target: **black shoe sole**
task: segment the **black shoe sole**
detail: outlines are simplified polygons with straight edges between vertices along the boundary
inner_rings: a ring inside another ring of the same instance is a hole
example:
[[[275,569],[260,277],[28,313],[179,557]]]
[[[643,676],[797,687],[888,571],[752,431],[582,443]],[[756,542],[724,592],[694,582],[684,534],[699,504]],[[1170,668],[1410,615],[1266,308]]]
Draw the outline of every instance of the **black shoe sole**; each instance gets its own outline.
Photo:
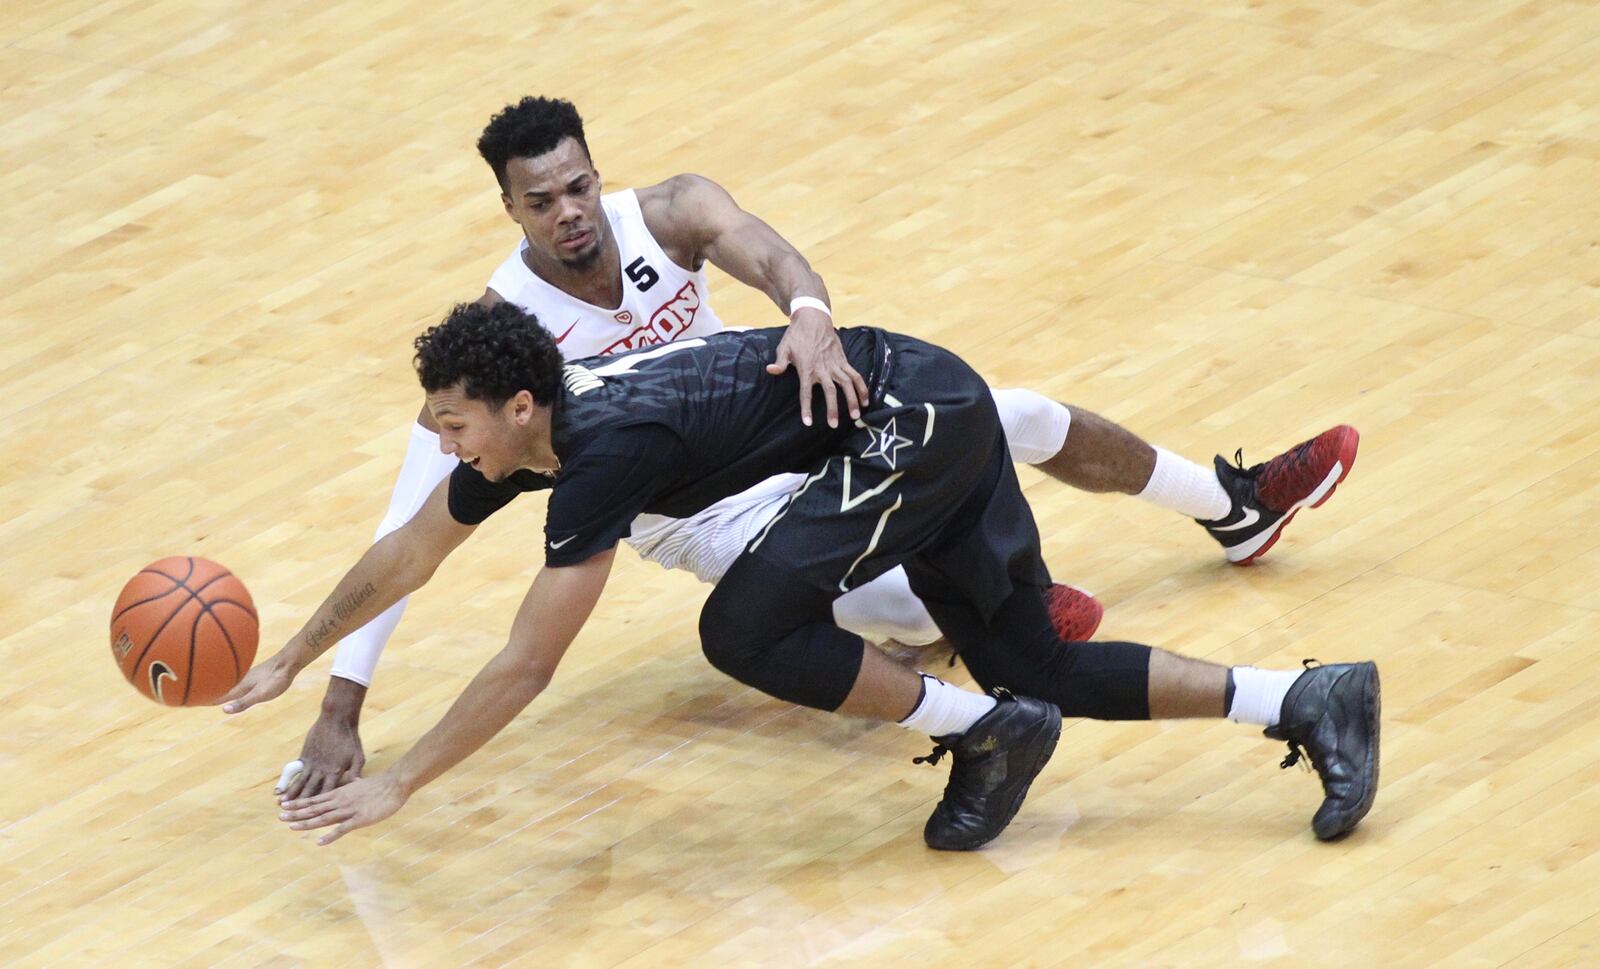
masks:
[[[1049,761],[1057,746],[1062,727],[1061,717],[1057,714],[1043,729],[1027,740],[1026,754],[1029,765],[1028,776],[1006,808],[1003,819],[993,832],[976,840],[937,844],[929,838],[925,829],[925,841],[930,849],[946,851],[970,851],[981,847],[1000,835],[1018,812],[1033,782]]]
[[[1327,833],[1316,832],[1316,836],[1323,841],[1339,840],[1354,829],[1367,814],[1375,800],[1379,778],[1380,756],[1381,706],[1381,682],[1376,664],[1369,661],[1357,665],[1371,668],[1369,687],[1364,693],[1364,703],[1368,729],[1371,740],[1367,761],[1362,766],[1364,789],[1363,797],[1336,829]]]

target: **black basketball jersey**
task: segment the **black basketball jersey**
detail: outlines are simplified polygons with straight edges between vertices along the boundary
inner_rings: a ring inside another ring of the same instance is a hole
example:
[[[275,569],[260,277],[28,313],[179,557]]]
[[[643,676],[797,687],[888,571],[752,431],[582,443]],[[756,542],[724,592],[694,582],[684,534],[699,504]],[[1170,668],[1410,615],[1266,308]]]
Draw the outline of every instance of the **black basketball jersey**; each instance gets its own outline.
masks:
[[[640,513],[687,517],[774,474],[808,469],[853,431],[847,417],[839,429],[829,429],[819,413],[810,428],[799,421],[798,378],[792,369],[779,378],[765,373],[784,332],[783,328],[721,333],[613,356],[584,359],[568,364],[552,418],[552,443],[562,469],[553,477],[522,470],[493,483],[464,463],[453,472],[448,496],[451,515],[464,524],[478,524],[522,492],[553,487],[546,522],[546,563],[553,566],[577,564],[615,545]],[[847,358],[873,389],[888,375],[892,353],[888,333],[871,327],[840,330]]]

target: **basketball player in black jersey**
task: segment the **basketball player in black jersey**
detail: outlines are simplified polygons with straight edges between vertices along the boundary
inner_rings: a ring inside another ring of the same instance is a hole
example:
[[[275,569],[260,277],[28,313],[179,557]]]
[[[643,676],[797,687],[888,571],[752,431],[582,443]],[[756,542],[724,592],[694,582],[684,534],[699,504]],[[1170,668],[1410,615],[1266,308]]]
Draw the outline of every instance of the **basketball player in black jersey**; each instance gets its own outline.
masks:
[[[394,814],[410,795],[485,743],[541,692],[604,589],[617,543],[638,513],[688,515],[773,473],[803,471],[808,482],[737,560],[707,601],[701,619],[702,648],[717,668],[774,696],[821,709],[898,722],[936,737],[932,761],[953,754],[951,781],[923,832],[930,847],[959,850],[979,847],[1004,829],[1054,748],[1061,715],[1102,719],[1220,716],[1232,709],[1243,671],[1291,679],[1277,709],[1261,716],[1269,735],[1310,756],[1326,795],[1312,823],[1318,838],[1338,838],[1354,828],[1371,806],[1378,782],[1379,680],[1374,663],[1319,666],[1295,674],[1229,669],[1132,643],[1060,643],[1053,632],[1042,597],[1049,580],[1031,513],[1020,492],[988,387],[956,356],[918,340],[866,328],[841,331],[846,358],[869,387],[860,418],[836,429],[797,421],[796,380],[760,380],[782,331],[722,334],[564,367],[553,340],[532,317],[511,306],[463,305],[417,341],[419,374],[446,449],[463,462],[411,522],[373,546],[286,649],[250,672],[235,694],[275,697],[318,652],[423,583],[477,523],[524,491],[550,487],[544,559],[503,650],[477,676],[441,722],[388,770],[324,794],[286,802],[282,816],[295,829],[335,826],[323,843]],[[979,683],[997,696],[977,695],[899,666],[832,624],[832,599],[899,564]]]
[[[1358,438],[1353,428],[1339,426],[1249,470],[1220,460],[1205,466],[1155,446],[1092,412],[1063,405],[1027,391],[1005,391],[1012,447],[1019,446],[1018,423],[1058,435],[1034,457],[1040,470],[1082,491],[1128,493],[1201,521],[1232,562],[1249,562],[1267,551],[1299,507],[1319,505],[1349,468]],[[613,308],[638,281],[625,272],[601,205],[602,183],[585,139],[583,121],[571,102],[532,96],[505,107],[484,128],[478,146],[498,185],[501,204],[527,244],[521,256],[532,274],[575,299]],[[811,387],[820,388],[820,412],[831,426],[857,408],[864,388],[844,357],[829,322],[827,287],[800,252],[768,224],[740,207],[726,189],[703,176],[682,174],[636,190],[646,229],[674,264],[693,271],[711,262],[735,279],[767,294],[793,321],[771,362],[780,370],[791,365],[801,378],[796,387],[802,415],[812,406]],[[364,760],[358,729],[361,707],[379,655],[403,605],[399,604],[384,619],[358,631],[342,646],[320,712],[294,763],[279,782],[286,798],[320,792],[359,776]],[[424,407],[380,533],[401,526],[448,468],[439,461],[437,427]],[[489,286],[480,299],[487,304],[516,296]]]

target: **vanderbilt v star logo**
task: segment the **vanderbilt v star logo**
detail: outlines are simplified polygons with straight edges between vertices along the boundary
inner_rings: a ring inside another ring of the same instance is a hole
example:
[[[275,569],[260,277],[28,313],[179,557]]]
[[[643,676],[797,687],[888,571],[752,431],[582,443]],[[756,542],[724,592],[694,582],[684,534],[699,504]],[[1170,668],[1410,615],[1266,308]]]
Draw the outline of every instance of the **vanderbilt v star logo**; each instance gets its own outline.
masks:
[[[910,439],[898,435],[896,428],[896,418],[892,416],[883,427],[877,428],[863,424],[871,439],[869,446],[860,454],[864,460],[875,457],[882,458],[892,471],[897,468],[897,455],[899,450],[912,444]]]

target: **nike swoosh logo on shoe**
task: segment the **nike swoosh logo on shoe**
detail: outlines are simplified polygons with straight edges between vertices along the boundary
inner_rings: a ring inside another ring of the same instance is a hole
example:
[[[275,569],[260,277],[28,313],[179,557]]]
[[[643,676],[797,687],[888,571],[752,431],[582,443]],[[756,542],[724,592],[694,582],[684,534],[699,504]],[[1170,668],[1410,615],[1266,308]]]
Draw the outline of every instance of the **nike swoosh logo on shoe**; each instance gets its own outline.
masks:
[[[1242,509],[1244,516],[1242,520],[1233,524],[1222,526],[1212,526],[1212,531],[1221,532],[1237,530],[1249,527],[1260,520],[1260,513],[1254,508],[1246,507]]]

